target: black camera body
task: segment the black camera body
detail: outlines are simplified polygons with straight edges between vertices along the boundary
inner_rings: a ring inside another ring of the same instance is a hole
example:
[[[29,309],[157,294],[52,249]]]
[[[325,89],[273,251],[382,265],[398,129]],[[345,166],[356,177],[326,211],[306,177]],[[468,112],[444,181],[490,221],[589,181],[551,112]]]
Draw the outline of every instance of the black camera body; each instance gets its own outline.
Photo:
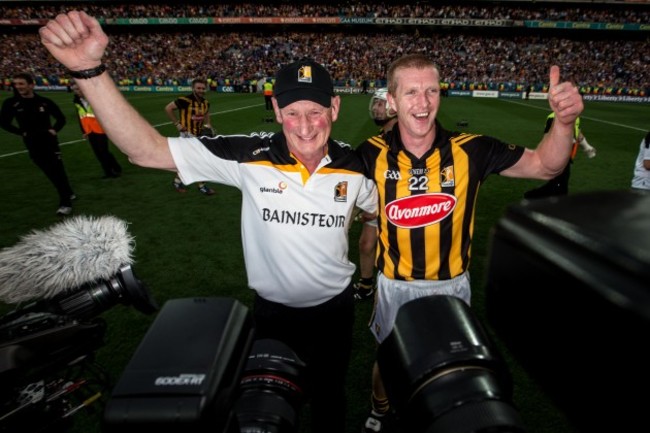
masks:
[[[175,299],[167,301],[142,340],[115,387],[104,413],[105,431],[127,433],[152,428],[158,432],[177,432],[181,431],[230,433],[247,431],[290,432],[296,431],[303,392],[301,383],[304,364],[288,347],[276,340],[255,340],[254,325],[250,311],[238,301],[230,298],[209,297]]]
[[[647,399],[644,393],[650,384],[650,357],[647,348],[650,322],[650,193],[639,190],[593,192],[523,202],[510,207],[492,230],[486,289],[488,318],[503,342],[578,431],[635,431],[646,424]]]
[[[129,305],[146,314],[157,311],[157,305],[150,296],[147,287],[136,278],[130,265],[125,265],[111,278],[96,281],[64,291],[49,299],[43,299],[18,307],[0,318],[0,424],[0,432],[26,431],[57,432],[72,423],[72,416],[80,409],[97,400],[111,386],[100,365],[95,362],[95,352],[103,346],[107,323],[98,315],[118,304]]]
[[[72,424],[71,414],[80,403],[109,385],[100,377],[93,373],[93,385],[89,385],[88,367],[94,363],[94,352],[104,344],[106,324],[102,318],[80,321],[68,316],[42,311],[22,312],[18,311],[9,314],[0,320],[0,406],[0,433],[24,431],[57,432]]]
[[[303,402],[303,363],[288,347],[275,339],[256,340],[251,314],[240,302],[229,298],[186,298],[167,301],[141,342],[114,389],[104,413],[105,430],[112,433],[135,433],[146,428],[165,433],[188,431],[195,433],[296,433],[300,409]],[[393,333],[379,346],[378,361],[391,404],[396,408],[405,430],[411,433],[467,433],[492,432],[524,433],[519,415],[511,402],[512,386],[508,369],[481,324],[464,302],[456,297],[438,295],[412,301],[400,308]]]

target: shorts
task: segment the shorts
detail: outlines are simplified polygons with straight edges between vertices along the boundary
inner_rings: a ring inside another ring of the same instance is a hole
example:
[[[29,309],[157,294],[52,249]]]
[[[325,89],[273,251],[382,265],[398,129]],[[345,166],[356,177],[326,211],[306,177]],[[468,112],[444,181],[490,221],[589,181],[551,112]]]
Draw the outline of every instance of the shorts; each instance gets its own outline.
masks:
[[[375,219],[368,220],[364,222],[364,224],[369,226],[377,228],[378,226],[378,220],[377,218],[373,218]]]
[[[377,289],[374,310],[368,326],[379,344],[391,333],[399,308],[409,301],[432,295],[448,295],[458,297],[470,305],[471,291],[469,272],[467,272],[448,280],[419,280],[409,281],[388,279],[380,271],[377,276]]]

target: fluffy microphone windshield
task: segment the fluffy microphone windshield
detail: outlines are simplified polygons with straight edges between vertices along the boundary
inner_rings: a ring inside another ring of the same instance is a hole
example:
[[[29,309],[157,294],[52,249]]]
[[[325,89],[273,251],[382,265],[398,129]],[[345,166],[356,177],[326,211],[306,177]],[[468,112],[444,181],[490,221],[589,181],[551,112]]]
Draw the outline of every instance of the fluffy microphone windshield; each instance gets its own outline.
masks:
[[[127,222],[112,216],[75,216],[44,230],[35,230],[25,236],[14,246],[0,250],[0,301],[7,303],[17,303],[44,298],[50,298],[86,284],[103,279],[109,279],[117,274],[122,266],[131,265],[134,240],[127,231]]]

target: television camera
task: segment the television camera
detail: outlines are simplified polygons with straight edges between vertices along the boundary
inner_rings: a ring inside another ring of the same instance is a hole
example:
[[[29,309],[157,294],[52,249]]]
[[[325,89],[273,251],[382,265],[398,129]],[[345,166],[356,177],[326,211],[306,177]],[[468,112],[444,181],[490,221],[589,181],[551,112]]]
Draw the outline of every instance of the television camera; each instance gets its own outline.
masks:
[[[254,330],[248,310],[237,301],[226,298],[189,298],[169,300],[163,307],[126,368],[107,405],[104,419],[110,431],[130,433],[146,427],[161,432],[181,431],[231,433],[244,432],[297,433],[300,406],[304,400],[301,382],[302,363],[290,350],[274,340],[254,341]],[[394,330],[379,347],[378,362],[391,403],[396,407],[404,431],[411,433],[438,433],[525,432],[520,417],[511,402],[512,390],[508,371],[484,329],[466,304],[458,298],[440,295],[411,301],[400,309]]]
[[[650,192],[631,190],[596,191],[527,201],[511,206],[492,230],[490,252],[488,259],[486,295],[488,319],[500,338],[545,393],[565,415],[574,431],[634,431],[646,423],[645,414],[647,402],[643,392],[650,384],[648,369],[650,359],[646,345],[650,327]]]
[[[62,293],[50,299],[42,299],[17,308],[0,318],[0,432],[62,432],[71,425],[73,415],[104,396],[110,385],[107,375],[95,359],[95,352],[104,345],[106,322],[98,315],[118,304],[129,305],[146,314],[156,311],[157,307],[145,286],[136,278],[130,265],[122,266],[114,277],[87,284],[82,287]]]
[[[159,310],[146,288],[132,273],[130,241],[123,222],[112,218],[89,219],[69,219],[47,232],[36,232],[16,247],[0,250],[0,300],[26,304],[0,317],[0,433],[19,431],[55,433],[67,430],[73,415],[111,390],[103,412],[103,428],[108,432],[129,433],[151,428],[160,433],[184,431],[226,433],[297,433],[300,408],[305,399],[303,376],[305,365],[292,350],[277,340],[256,340],[251,312],[238,301],[227,298],[189,298],[168,300],[162,307],[114,387],[93,356],[102,345],[107,323],[98,315],[118,304],[129,305],[146,314]],[[377,357],[384,384],[404,430],[413,433],[523,433],[523,425],[511,401],[512,390],[508,370],[479,321],[461,300],[447,296],[433,296],[409,302],[399,310],[393,331],[379,347]],[[57,242],[54,252],[43,252]]]
[[[115,387],[104,411],[105,431],[125,433],[137,432],[145,428],[160,432],[190,431],[195,433],[210,432],[224,433],[255,432],[298,433],[301,406],[304,401],[304,364],[291,349],[279,341],[270,339],[256,339],[251,313],[242,303],[230,298],[209,297],[173,299],[166,302],[142,340]]]
[[[13,309],[0,318],[0,432],[56,432],[65,430],[72,422],[73,415],[97,401],[105,394],[109,384],[108,377],[95,359],[95,351],[102,347],[107,324],[99,315],[118,304],[129,305],[144,313],[152,313],[158,308],[145,285],[135,277],[132,267],[133,238],[128,234],[126,222],[112,216],[94,217],[77,216],[63,221],[45,230],[33,230],[13,246],[0,250],[0,302]]]

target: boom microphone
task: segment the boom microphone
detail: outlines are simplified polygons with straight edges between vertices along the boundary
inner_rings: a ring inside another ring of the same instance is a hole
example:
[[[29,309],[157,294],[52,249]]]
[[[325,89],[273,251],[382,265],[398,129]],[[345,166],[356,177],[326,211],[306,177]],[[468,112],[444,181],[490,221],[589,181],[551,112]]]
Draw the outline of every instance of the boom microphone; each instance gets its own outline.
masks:
[[[134,240],[127,230],[127,222],[112,216],[77,216],[65,220],[45,230],[34,230],[12,247],[5,248],[0,251],[0,301],[12,304],[44,298],[49,299],[87,284],[102,280],[108,280],[133,263],[132,252]]]
[[[94,352],[103,346],[108,322],[98,315],[118,304],[129,305],[147,315],[159,309],[145,285],[137,279],[131,268],[133,239],[127,232],[127,223],[113,216],[93,217],[78,216],[64,221],[46,230],[35,230],[22,238],[15,246],[0,250],[0,302],[19,303],[14,310],[0,316],[0,427],[0,433],[21,431],[56,432],[70,425],[70,417],[80,408],[87,406],[104,393],[110,381],[101,365],[96,362]]]

